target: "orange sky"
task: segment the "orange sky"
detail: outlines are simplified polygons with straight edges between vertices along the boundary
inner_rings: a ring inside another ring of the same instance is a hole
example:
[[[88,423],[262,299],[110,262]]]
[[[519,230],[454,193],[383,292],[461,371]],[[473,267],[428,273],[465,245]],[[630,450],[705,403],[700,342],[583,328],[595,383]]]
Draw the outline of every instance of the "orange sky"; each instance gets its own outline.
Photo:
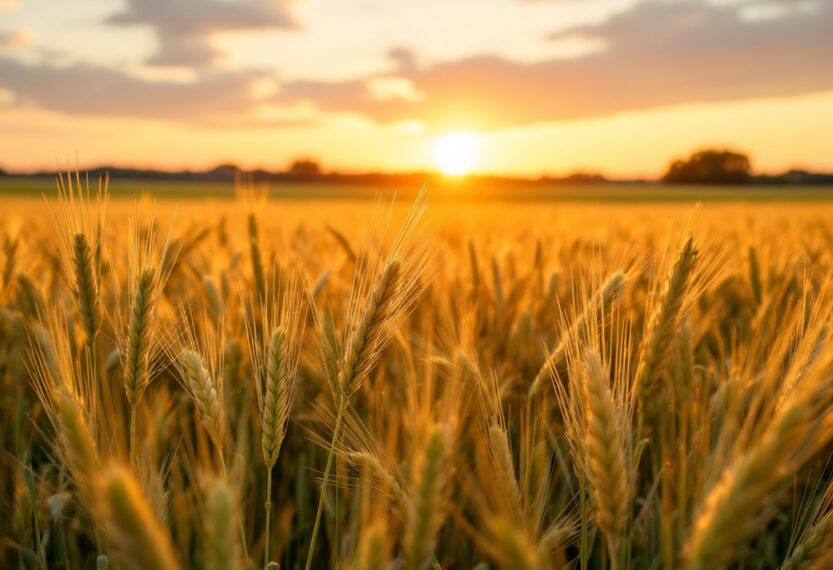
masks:
[[[434,169],[436,141],[449,131],[467,131],[476,142],[478,172],[522,175],[561,174],[583,169],[615,176],[657,176],[669,161],[706,146],[734,147],[751,154],[755,170],[774,172],[793,167],[833,171],[833,33],[833,2],[826,0],[365,0],[99,0],[68,4],[45,0],[0,0],[0,166],[11,170],[50,167],[78,157],[82,166],[105,164],[198,169],[229,161],[248,167],[282,168],[295,157],[317,157],[326,168],[346,171]]]

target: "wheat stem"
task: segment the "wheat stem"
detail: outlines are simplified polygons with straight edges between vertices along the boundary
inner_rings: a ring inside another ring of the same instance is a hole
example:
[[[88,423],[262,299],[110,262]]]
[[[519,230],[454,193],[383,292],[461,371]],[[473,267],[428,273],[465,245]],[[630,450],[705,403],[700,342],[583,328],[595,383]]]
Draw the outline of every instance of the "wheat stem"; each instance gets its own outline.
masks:
[[[267,476],[266,499],[264,505],[266,513],[265,514],[265,542],[264,565],[264,569],[266,569],[270,562],[270,550],[271,534],[270,529],[272,505],[271,499],[272,493],[272,467],[269,467],[267,471]]]
[[[687,284],[695,263],[697,255],[693,240],[690,236],[681,249],[666,279],[660,297],[660,301],[650,319],[647,333],[642,343],[642,349],[636,375],[636,386],[643,397],[648,393],[662,371],[674,333],[677,317],[683,306]]]
[[[569,347],[579,339],[583,339],[594,318],[598,318],[622,291],[625,281],[625,274],[619,271],[610,276],[587,303],[582,311],[575,319],[568,329],[564,331],[556,347],[548,354],[530,386],[529,397],[536,395],[550,378],[553,373],[561,377],[566,371]]]
[[[119,468],[112,468],[104,476],[101,483],[101,491],[104,514],[108,523],[106,527],[112,544],[116,549],[121,564],[126,568],[138,570],[149,568],[161,570],[173,570],[179,568],[168,533],[162,528],[139,485],[128,472]]]
[[[312,560],[313,558],[327,490],[335,447],[341,428],[346,407],[346,404],[339,403],[334,427],[328,452],[325,470],[323,476],[319,500],[305,567],[305,570],[310,570],[312,566]]]

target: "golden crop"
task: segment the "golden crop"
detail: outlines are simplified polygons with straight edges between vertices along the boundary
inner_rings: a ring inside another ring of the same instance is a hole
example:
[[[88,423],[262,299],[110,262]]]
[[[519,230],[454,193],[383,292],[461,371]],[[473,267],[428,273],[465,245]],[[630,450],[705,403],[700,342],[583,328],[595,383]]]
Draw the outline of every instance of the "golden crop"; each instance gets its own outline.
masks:
[[[833,207],[816,204],[740,205],[594,204],[401,200],[394,206],[363,201],[267,201],[248,188],[232,201],[111,201],[70,176],[56,199],[4,201],[0,304],[1,564],[11,568],[246,568],[693,568],[828,568],[833,555],[830,461],[833,418],[833,349],[829,336],[833,250]]]

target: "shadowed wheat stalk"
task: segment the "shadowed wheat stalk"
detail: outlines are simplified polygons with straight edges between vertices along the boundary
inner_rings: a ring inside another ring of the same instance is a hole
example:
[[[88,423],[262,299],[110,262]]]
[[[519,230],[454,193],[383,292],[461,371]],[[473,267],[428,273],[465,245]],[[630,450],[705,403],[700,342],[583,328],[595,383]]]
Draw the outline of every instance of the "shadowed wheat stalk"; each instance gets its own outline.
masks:
[[[214,374],[208,370],[202,356],[193,349],[185,349],[179,355],[177,361],[186,389],[191,396],[198,411],[202,424],[218,451],[218,453],[222,458],[223,452],[225,430],[224,407],[222,396],[221,376]]]
[[[217,479],[208,482],[205,499],[206,505],[205,531],[204,535],[205,569],[210,570],[238,570],[242,568],[240,554],[240,549],[235,528],[237,521],[236,501],[234,492],[227,481]]]
[[[715,204],[702,214],[703,225],[678,241],[665,238],[664,227],[688,216],[688,207],[473,203],[461,209],[456,200],[435,209],[436,235],[416,230],[425,203],[375,211],[367,241],[361,239],[364,201],[258,203],[214,204],[189,200],[185,222],[170,245],[152,236],[182,213],[164,200],[152,211],[156,221],[138,217],[133,201],[114,200],[108,226],[94,187],[74,172],[51,205],[53,218],[6,210],[0,236],[0,395],[0,568],[281,568],[414,569],[445,568],[614,569],[828,568],[833,556],[829,492],[833,363],[829,330],[833,233],[826,206],[780,208]]]
[[[335,449],[342,426],[343,418],[351,397],[360,387],[369,372],[375,366],[397,327],[412,310],[423,288],[430,258],[425,243],[414,244],[415,234],[426,205],[426,194],[420,193],[388,254],[375,270],[367,268],[367,252],[358,264],[348,311],[345,339],[336,378],[329,380],[336,408],[336,416],[322,481],[322,485],[305,568],[311,569]],[[324,354],[325,360],[330,359],[330,355]]]
[[[445,481],[446,457],[450,450],[446,432],[442,425],[436,424],[428,428],[424,444],[417,452],[414,462],[412,477],[411,505],[407,515],[404,551],[407,570],[419,570],[427,567],[432,559],[437,534],[442,526],[444,509],[443,504],[446,499]]]
[[[600,314],[615,301],[624,289],[626,275],[620,271],[610,276],[607,280],[587,303],[568,329],[563,332],[557,346],[546,358],[531,384],[529,392],[530,397],[538,393],[546,384],[549,380],[551,375],[563,376],[566,370],[568,351],[571,344],[586,336],[588,330],[595,327],[593,321],[599,318]]]
[[[631,492],[629,468],[626,458],[625,436],[623,432],[624,420],[611,392],[608,378],[598,354],[588,353],[585,358],[581,395],[584,408],[584,455],[583,459],[590,497],[594,504],[596,522],[606,537],[610,554],[611,568],[617,568],[622,539],[630,508]]]
[[[684,243],[665,281],[659,297],[659,302],[651,316],[646,335],[642,342],[642,348],[636,375],[636,386],[642,396],[648,393],[662,370],[674,333],[677,318],[683,305],[687,285],[697,257],[697,250],[694,245],[693,239],[689,237]]]
[[[169,276],[169,247],[171,240],[171,227],[159,254],[154,253],[154,228],[152,215],[145,239],[141,237],[141,222],[138,211],[131,233],[130,257],[128,263],[128,290],[129,298],[127,319],[120,317],[121,324],[117,328],[117,342],[122,363],[126,397],[130,408],[129,441],[129,454],[131,467],[135,469],[137,465],[136,434],[136,414],[145,392],[154,377],[153,362],[159,352],[161,335],[157,323],[157,315],[163,290]]]
[[[121,566],[128,569],[143,570],[151,568],[162,570],[174,570],[180,568],[168,532],[154,514],[138,483],[128,471],[118,467],[111,467],[98,477],[97,486],[99,490],[96,502],[99,514],[106,523],[104,528],[115,559]]]
[[[291,408],[294,400],[296,379],[305,322],[304,292],[297,277],[291,275],[285,289],[272,285],[258,303],[252,302],[250,310],[244,313],[256,387],[258,414],[261,425],[261,451],[267,471],[266,499],[264,505],[266,511],[264,567],[270,563],[271,520],[272,510],[272,472],[285,436]],[[257,308],[259,304],[259,321]]]
[[[775,416],[749,450],[739,452],[722,473],[719,479],[705,498],[695,521],[688,546],[689,559],[693,570],[720,568],[728,565],[737,554],[737,550],[776,513],[770,505],[784,485],[809,458],[830,441],[833,431],[833,423],[828,414],[831,398],[830,377],[831,355],[828,349],[823,357],[816,361],[796,389],[777,411]]]

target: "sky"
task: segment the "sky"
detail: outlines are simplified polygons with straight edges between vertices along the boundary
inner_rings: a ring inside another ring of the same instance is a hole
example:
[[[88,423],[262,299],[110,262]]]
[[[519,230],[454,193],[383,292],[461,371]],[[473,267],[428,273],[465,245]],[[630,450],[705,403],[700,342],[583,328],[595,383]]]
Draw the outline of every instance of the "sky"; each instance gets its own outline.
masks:
[[[205,168],[230,161],[246,168],[282,168],[299,157],[319,160],[326,170],[350,172],[436,169],[442,141],[466,140],[474,172],[529,176],[593,172],[622,177],[658,176],[670,161],[705,147],[725,147],[749,153],[756,172],[778,172],[794,167],[833,172],[833,0],[0,0],[0,167],[12,170],[48,168],[77,159],[82,167],[102,164],[162,168]]]

